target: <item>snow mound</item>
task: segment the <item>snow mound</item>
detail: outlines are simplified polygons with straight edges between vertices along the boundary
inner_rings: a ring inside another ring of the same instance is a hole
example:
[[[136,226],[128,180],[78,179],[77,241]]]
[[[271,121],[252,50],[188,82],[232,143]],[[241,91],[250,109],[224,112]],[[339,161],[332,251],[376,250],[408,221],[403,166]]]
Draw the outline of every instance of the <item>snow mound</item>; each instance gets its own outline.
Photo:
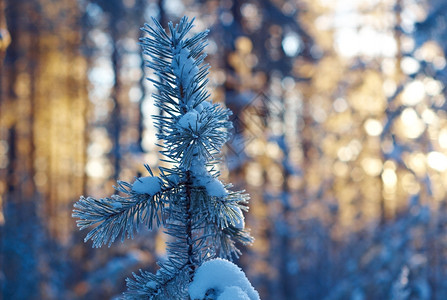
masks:
[[[212,176],[206,169],[205,163],[203,159],[194,159],[191,164],[190,170],[194,178],[194,185],[199,186],[205,187],[205,188],[209,196],[220,197],[226,197],[228,194],[223,184],[219,179]]]
[[[218,197],[223,197],[227,196],[227,192],[225,189],[224,185],[216,178],[209,176],[208,178],[204,178],[201,180],[201,184],[206,188],[208,195]]]
[[[250,299],[246,293],[240,288],[236,286],[229,286],[231,287],[226,287],[222,293],[218,296],[217,300],[250,300]]]
[[[189,286],[189,292],[190,298],[194,300],[199,299],[204,299],[207,292],[208,291],[213,289],[217,296],[217,300],[260,300],[259,294],[253,287],[246,277],[244,272],[236,265],[228,260],[217,258],[203,263],[196,271],[193,282]]]
[[[201,125],[199,121],[199,115],[196,110],[191,110],[181,117],[178,122],[179,126],[186,129],[190,128],[194,130],[198,130],[198,127],[199,129]]]
[[[196,111],[200,113],[205,109],[209,109],[211,106],[212,108],[212,106],[211,102],[205,100],[196,107]]]
[[[141,177],[137,179],[136,179],[132,186],[132,191],[133,191],[140,194],[148,194],[152,196],[161,191],[161,183],[158,177]]]

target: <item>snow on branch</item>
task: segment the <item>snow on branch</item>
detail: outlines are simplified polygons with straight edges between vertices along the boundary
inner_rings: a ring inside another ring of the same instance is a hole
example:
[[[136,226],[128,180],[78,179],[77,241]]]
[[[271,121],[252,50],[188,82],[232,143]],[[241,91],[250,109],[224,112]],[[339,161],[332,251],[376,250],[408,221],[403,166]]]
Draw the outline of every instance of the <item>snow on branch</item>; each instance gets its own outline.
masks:
[[[161,194],[165,191],[161,189],[160,180],[158,177],[151,177],[149,181],[147,177],[143,180],[139,179],[136,180],[136,188],[130,184],[119,180],[116,190],[128,196],[113,195],[109,197],[97,199],[92,197],[81,197],[79,201],[74,204],[73,217],[80,219],[76,221],[78,227],[82,230],[90,227],[94,227],[86,236],[85,241],[92,240],[94,249],[106,244],[110,247],[117,237],[121,234],[121,242],[126,238],[133,238],[135,233],[142,223],[151,229],[155,220],[158,227],[162,221],[161,216],[163,205],[161,199]],[[156,182],[155,187],[148,184],[150,180],[152,184]]]
[[[156,126],[160,131],[158,138],[164,140],[162,153],[172,161],[178,163],[181,168],[190,169],[193,162],[198,160],[203,165],[215,159],[220,150],[229,137],[228,129],[232,126],[228,119],[231,113],[228,109],[224,109],[218,104],[213,104],[208,100],[210,95],[206,88],[209,65],[202,63],[207,54],[201,53],[206,45],[206,38],[208,31],[198,33],[189,38],[186,37],[194,23],[183,17],[178,25],[169,24],[169,34],[164,31],[159,23],[154,19],[155,27],[147,25],[141,29],[150,35],[140,40],[144,53],[152,59],[146,63],[150,68],[154,69],[159,78],[158,80],[151,80],[160,93],[154,95],[155,105],[163,110],[165,114],[158,116],[154,116]]]
[[[231,185],[225,185],[218,179],[219,173],[216,169],[222,147],[229,138],[231,112],[219,104],[213,104],[209,99],[209,94],[206,88],[209,65],[204,63],[207,30],[187,37],[194,23],[185,17],[175,26],[170,22],[167,33],[154,18],[154,26],[145,25],[142,29],[149,35],[140,40],[144,53],[150,57],[146,64],[155,71],[158,79],[152,80],[159,93],[154,94],[155,104],[163,113],[154,117],[163,158],[167,165],[159,168],[159,177],[154,176],[149,166],[145,165],[150,176],[136,178],[132,184],[119,181],[116,190],[122,194],[100,199],[82,197],[75,205],[73,216],[79,218],[77,224],[81,229],[92,228],[85,240],[92,239],[94,247],[110,244],[120,235],[122,242],[126,236],[131,238],[143,223],[151,230],[154,220],[158,226],[163,225],[165,232],[170,238],[167,242],[167,260],[159,264],[160,268],[155,275],[145,271],[127,280],[128,292],[124,294],[125,299],[188,299],[188,286],[194,276],[195,271],[203,262],[216,257],[232,259],[240,254],[234,242],[251,243],[253,239],[245,228],[243,212],[247,210],[248,194],[231,191]],[[229,287],[220,293],[228,299],[245,294],[251,299],[257,294],[244,287]]]
[[[160,178],[156,177],[148,176],[150,177],[141,177],[136,179],[132,186],[132,191],[139,194],[155,195],[161,191],[162,184],[160,180]]]
[[[228,260],[220,259],[213,259],[202,264],[196,271],[193,282],[189,286],[189,291],[190,299],[195,300],[209,299],[224,300],[259,300],[260,298],[258,293],[253,287],[246,277],[244,272],[236,265]]]

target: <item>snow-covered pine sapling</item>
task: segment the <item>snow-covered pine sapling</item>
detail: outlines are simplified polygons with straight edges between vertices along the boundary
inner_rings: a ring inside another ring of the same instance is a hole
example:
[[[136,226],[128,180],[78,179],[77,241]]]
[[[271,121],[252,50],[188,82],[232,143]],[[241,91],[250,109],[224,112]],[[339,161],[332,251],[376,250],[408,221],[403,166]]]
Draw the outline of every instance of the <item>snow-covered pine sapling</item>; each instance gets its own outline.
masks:
[[[116,188],[119,194],[100,199],[82,197],[75,205],[73,216],[80,219],[76,222],[80,229],[92,228],[85,240],[92,239],[94,248],[106,244],[110,246],[120,235],[122,242],[125,237],[132,238],[141,225],[152,228],[154,223],[158,226],[163,226],[170,239],[167,244],[167,259],[159,263],[160,268],[156,274],[143,271],[133,279],[127,279],[128,291],[123,295],[127,299],[189,299],[188,288],[193,279],[195,270],[204,262],[218,257],[230,259],[240,254],[234,242],[249,243],[253,240],[244,227],[244,217],[242,212],[247,210],[248,196],[240,191],[231,191],[231,185],[222,183],[218,178],[219,173],[216,169],[221,148],[228,139],[231,125],[228,119],[231,111],[211,102],[206,88],[209,65],[204,63],[207,31],[188,36],[194,22],[184,17],[176,26],[170,23],[168,32],[154,19],[154,26],[146,25],[141,29],[149,35],[140,40],[144,53],[150,57],[147,66],[154,70],[159,79],[151,80],[159,91],[154,96],[156,106],[162,110],[162,115],[152,116],[159,131],[157,137],[160,141],[161,152],[169,166],[159,168],[159,175],[155,176],[148,165],[145,166],[150,176],[138,178],[132,183],[118,181]]]

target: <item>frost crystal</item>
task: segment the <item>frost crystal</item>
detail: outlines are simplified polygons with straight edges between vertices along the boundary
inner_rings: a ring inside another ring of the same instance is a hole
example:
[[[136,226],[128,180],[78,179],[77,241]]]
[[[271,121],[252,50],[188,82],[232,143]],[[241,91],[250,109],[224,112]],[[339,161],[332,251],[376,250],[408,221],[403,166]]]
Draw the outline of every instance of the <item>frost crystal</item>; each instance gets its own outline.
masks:
[[[234,209],[236,213],[236,221],[234,225],[234,227],[240,230],[243,230],[245,226],[245,219],[242,210],[238,207],[234,207]]]

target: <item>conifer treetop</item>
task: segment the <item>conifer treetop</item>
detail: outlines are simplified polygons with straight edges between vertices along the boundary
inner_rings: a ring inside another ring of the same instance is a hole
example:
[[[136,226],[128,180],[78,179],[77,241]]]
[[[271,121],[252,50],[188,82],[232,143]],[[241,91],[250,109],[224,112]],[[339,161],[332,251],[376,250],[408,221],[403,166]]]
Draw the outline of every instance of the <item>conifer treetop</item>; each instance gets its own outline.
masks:
[[[231,125],[228,119],[231,112],[218,104],[213,104],[206,88],[209,65],[204,63],[207,31],[189,35],[194,19],[190,21],[185,17],[176,25],[169,23],[167,33],[154,18],[154,26],[145,25],[142,29],[148,35],[140,39],[143,51],[150,59],[146,62],[158,79],[149,79],[159,91],[153,95],[156,105],[163,113],[153,116],[164,161],[168,162],[167,166],[159,168],[158,174],[154,174],[149,166],[145,165],[150,176],[137,178],[132,184],[120,180],[115,188],[119,194],[104,198],[82,197],[74,206],[73,216],[80,219],[76,222],[81,229],[93,227],[86,237],[86,241],[92,239],[94,247],[109,245],[119,236],[132,238],[142,225],[152,228],[154,223],[165,228],[165,232],[171,237],[167,244],[167,260],[159,262],[160,270],[155,274],[143,271],[127,280],[128,292],[124,294],[127,299],[188,299],[188,283],[193,279],[194,272],[203,262],[216,257],[231,259],[241,254],[234,242],[251,243],[252,239],[245,227],[243,211],[247,211],[248,196],[241,191],[231,191],[231,184],[224,184],[218,179],[219,173],[216,169],[221,148],[228,139]]]

